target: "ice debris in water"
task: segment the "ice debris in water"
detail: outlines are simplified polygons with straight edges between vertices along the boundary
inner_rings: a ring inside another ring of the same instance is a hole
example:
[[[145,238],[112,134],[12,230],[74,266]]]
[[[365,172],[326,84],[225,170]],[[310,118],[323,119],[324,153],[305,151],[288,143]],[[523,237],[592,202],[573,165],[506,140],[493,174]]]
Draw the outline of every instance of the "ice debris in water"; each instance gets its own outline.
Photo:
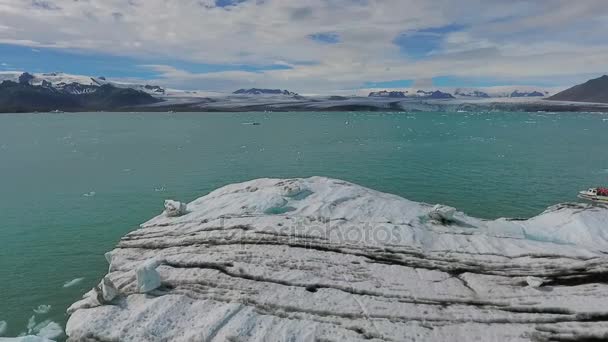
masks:
[[[161,282],[160,275],[156,269],[160,263],[154,259],[150,259],[141,264],[136,270],[137,288],[140,293],[146,293],[154,290],[161,286]]]
[[[528,286],[530,286],[532,288],[538,288],[542,286],[544,282],[544,279],[536,277],[530,276],[526,277],[526,279]]]
[[[61,326],[57,323],[50,320],[46,320],[42,322],[37,324],[35,316],[31,316],[28,322],[27,327],[27,333],[22,333],[21,338],[16,339],[15,341],[47,341],[51,340],[56,339],[63,335],[63,330]]]
[[[6,321],[0,321],[0,336],[4,335],[6,333],[7,327],[8,325]]]
[[[69,288],[77,285],[81,283],[84,279],[85,278],[78,278],[65,282],[63,286],[65,288]]]
[[[439,204],[434,206],[432,210],[428,215],[431,219],[442,222],[446,222],[453,221],[456,210],[455,208]]]
[[[43,337],[37,336],[28,336],[20,335],[19,337],[11,338],[0,338],[0,341],[5,342],[55,342],[51,340]]]
[[[46,314],[50,311],[51,307],[51,305],[39,305],[36,309],[32,310],[37,314]]]
[[[63,335],[63,329],[58,323],[47,320],[37,325],[37,336],[51,340],[56,339]]]
[[[177,217],[185,215],[187,212],[187,204],[178,201],[170,200],[165,200],[164,206],[165,208],[166,216],[171,217]]]

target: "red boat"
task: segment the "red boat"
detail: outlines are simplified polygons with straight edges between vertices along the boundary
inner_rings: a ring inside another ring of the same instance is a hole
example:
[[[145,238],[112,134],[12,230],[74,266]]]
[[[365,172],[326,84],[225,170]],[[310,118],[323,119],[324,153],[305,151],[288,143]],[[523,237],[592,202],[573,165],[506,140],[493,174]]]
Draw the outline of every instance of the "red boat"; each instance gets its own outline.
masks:
[[[591,188],[586,191],[580,191],[578,197],[580,198],[596,202],[604,203],[608,203],[608,188],[605,188],[601,187],[599,188]]]

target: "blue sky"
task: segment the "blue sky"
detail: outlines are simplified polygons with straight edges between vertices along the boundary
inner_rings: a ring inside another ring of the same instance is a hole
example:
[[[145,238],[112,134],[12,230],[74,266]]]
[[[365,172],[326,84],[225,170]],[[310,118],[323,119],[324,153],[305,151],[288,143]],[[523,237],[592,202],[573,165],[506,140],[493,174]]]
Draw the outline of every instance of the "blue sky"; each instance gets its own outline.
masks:
[[[401,33],[394,39],[394,44],[398,46],[403,54],[415,59],[419,59],[427,57],[433,53],[439,53],[446,35],[450,33],[462,31],[466,28],[462,25],[456,24],[449,24],[449,25],[438,27],[433,27],[416,30],[412,30]]]
[[[225,71],[235,71],[262,72],[268,70],[283,70],[292,68],[283,64],[267,65],[212,64],[198,63],[176,60],[148,58],[137,58],[88,52],[77,52],[70,50],[43,48],[35,48],[24,46],[4,44],[0,44],[0,70],[16,70],[34,72],[54,72],[58,71],[66,73],[119,78],[138,78],[148,80],[158,77],[159,73],[145,66],[153,64],[168,64],[193,73],[205,73]]]
[[[26,70],[32,72],[62,72],[122,79],[138,79],[178,88],[225,91],[246,86],[284,88],[303,93],[375,88],[442,87],[483,87],[521,85],[545,87],[564,86],[608,72],[608,38],[604,33],[608,28],[608,2],[601,0],[570,1],[566,0],[463,0],[456,2],[449,0],[309,0],[304,2],[293,0],[43,0],[0,0],[0,70]]]

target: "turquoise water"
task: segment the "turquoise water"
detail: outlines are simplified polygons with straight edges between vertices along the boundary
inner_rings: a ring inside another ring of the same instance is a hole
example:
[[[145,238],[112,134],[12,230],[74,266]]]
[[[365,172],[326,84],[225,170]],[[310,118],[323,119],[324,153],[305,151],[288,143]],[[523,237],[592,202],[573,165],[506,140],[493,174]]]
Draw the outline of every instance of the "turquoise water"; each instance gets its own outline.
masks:
[[[0,115],[0,320],[8,321],[8,335],[16,335],[24,331],[33,309],[42,304],[53,306],[49,313],[36,316],[37,323],[47,318],[65,325],[67,306],[96,284],[107,268],[103,253],[113,248],[118,239],[140,223],[161,212],[163,199],[169,198],[190,201],[222,185],[263,177],[292,177],[320,175],[343,179],[419,201],[452,205],[472,215],[490,218],[503,216],[529,217],[556,203],[576,200],[576,192],[589,186],[608,185],[608,115],[597,114],[497,113],[482,114],[462,113],[227,113],[139,114],[88,113],[84,114],[34,114]],[[81,277],[85,280],[74,287],[63,288],[66,281]],[[242,124],[253,121],[262,123],[258,126]],[[91,198],[82,195],[95,192]]]

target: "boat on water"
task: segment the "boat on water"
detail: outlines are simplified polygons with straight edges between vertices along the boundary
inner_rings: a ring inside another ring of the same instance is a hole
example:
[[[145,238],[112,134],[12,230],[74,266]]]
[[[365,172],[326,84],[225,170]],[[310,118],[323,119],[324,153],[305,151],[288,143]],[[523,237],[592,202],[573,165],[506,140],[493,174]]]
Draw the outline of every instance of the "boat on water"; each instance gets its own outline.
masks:
[[[603,203],[607,203],[608,205],[608,188],[603,188],[599,187],[601,188],[591,188],[585,191],[581,191],[578,196],[579,198],[595,202]]]

